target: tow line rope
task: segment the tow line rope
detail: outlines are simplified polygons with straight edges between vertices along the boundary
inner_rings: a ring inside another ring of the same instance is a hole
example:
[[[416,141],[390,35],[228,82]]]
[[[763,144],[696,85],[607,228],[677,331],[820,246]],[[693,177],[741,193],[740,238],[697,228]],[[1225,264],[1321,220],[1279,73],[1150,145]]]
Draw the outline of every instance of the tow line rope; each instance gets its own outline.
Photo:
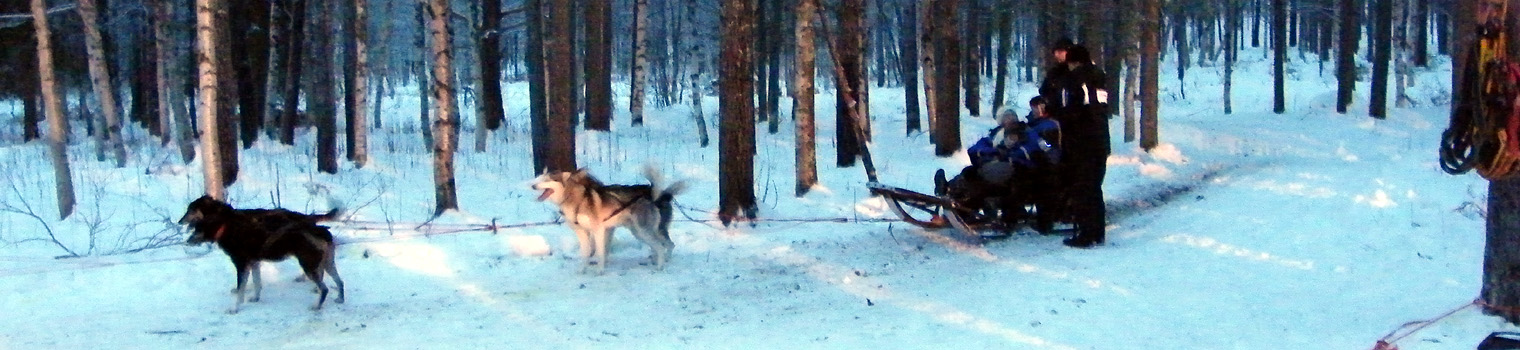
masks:
[[[342,240],[333,244],[340,245],[389,241],[413,238],[476,232],[490,232],[494,234],[504,229],[515,229],[559,225],[563,224],[561,220],[503,224],[497,223],[494,219],[488,224],[423,223],[349,220],[329,222],[333,228],[354,231],[417,231],[413,233],[373,237],[360,237]],[[49,266],[0,269],[0,277],[7,277],[65,271],[77,271],[97,268],[148,263],[188,260],[203,257],[205,253],[174,257],[149,259],[137,261],[77,261],[68,266]],[[817,217],[815,218],[761,218],[745,220],[749,222],[829,223],[888,222],[902,221],[897,219],[874,218]],[[689,210],[701,213],[712,214],[708,211],[677,205],[685,218],[672,221],[700,223],[719,230],[724,228],[711,224],[719,222],[717,218],[709,219],[694,218],[685,212]],[[424,229],[442,229],[434,231]]]

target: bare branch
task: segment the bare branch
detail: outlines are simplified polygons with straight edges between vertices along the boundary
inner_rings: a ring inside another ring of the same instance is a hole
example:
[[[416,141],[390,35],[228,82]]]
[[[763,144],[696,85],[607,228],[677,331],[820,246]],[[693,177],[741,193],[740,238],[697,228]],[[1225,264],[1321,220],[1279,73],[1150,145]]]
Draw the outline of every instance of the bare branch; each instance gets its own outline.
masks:
[[[8,28],[23,25],[32,21],[32,13],[14,13],[12,14],[0,14],[0,29]],[[46,11],[47,16],[60,12],[73,10],[78,4],[72,2],[67,4],[57,6]]]

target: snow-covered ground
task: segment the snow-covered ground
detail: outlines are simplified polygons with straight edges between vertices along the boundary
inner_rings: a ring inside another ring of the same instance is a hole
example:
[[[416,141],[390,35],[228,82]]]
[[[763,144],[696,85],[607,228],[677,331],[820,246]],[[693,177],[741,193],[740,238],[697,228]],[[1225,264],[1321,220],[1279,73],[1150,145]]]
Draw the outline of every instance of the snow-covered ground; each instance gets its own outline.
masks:
[[[687,107],[655,108],[643,128],[628,128],[626,110],[619,111],[611,134],[581,133],[577,161],[607,182],[639,183],[638,165],[651,164],[694,185],[678,202],[674,259],[664,272],[644,265],[648,249],[620,230],[606,275],[578,275],[575,238],[555,221],[558,212],[533,198],[523,87],[508,85],[509,130],[492,136],[487,153],[474,153],[471,130],[463,131],[457,174],[462,209],[419,227],[432,213],[431,159],[417,134],[416,96],[385,100],[385,130],[372,139],[373,162],[361,170],[348,165],[336,176],[317,173],[309,133],[296,148],[262,142],[243,153],[240,180],[228,191],[234,205],[320,211],[337,202],[351,210],[347,222],[333,223],[340,245],[337,263],[348,285],[348,301],[315,313],[307,309],[316,298],[292,261],[265,265],[265,298],[229,316],[233,270],[224,255],[208,246],[173,246],[121,254],[156,237],[177,242],[188,235],[170,223],[200,191],[199,163],[177,165],[177,156],[134,133],[135,158],[125,170],[94,160],[92,144],[72,148],[80,212],[60,223],[42,143],[18,144],[15,127],[0,130],[0,205],[0,267],[0,349],[259,348],[507,348],[1262,349],[1365,349],[1406,322],[1434,317],[1471,301],[1480,287],[1486,183],[1475,175],[1448,176],[1436,167],[1436,144],[1446,119],[1449,65],[1420,74],[1416,108],[1392,108],[1386,121],[1366,117],[1366,83],[1351,114],[1334,113],[1334,80],[1311,62],[1294,66],[1286,114],[1272,114],[1268,63],[1250,61],[1236,76],[1233,114],[1222,114],[1218,68],[1194,68],[1186,82],[1164,80],[1160,147],[1148,153],[1123,141],[1118,118],[1104,195],[1111,212],[1108,244],[1089,251],[1065,248],[1058,237],[1028,234],[980,245],[965,244],[952,230],[926,231],[899,222],[791,220],[892,218],[880,199],[868,197],[862,168],[834,168],[832,108],[818,108],[820,186],[805,198],[793,198],[793,141],[789,117],[779,135],[757,134],[756,187],[763,222],[725,229],[712,221],[717,204],[717,145],[699,149]],[[936,168],[954,172],[969,162],[964,155],[936,159],[925,134],[905,135],[901,90],[880,87],[872,90],[873,154],[883,183],[929,192]],[[1469,307],[1396,343],[1402,349],[1470,349],[1490,331],[1514,329]],[[993,124],[988,118],[965,118],[962,136],[967,145]],[[1007,99],[1020,108],[1033,91],[1021,83]],[[716,98],[705,101],[714,141]],[[509,227],[496,232],[469,230],[492,222]],[[58,259],[63,246],[88,257]]]

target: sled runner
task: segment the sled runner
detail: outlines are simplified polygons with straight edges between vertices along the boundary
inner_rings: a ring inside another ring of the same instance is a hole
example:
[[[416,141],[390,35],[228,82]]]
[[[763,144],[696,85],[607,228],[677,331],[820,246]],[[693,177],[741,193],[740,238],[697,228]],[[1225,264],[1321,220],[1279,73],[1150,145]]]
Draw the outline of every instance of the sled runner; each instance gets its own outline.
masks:
[[[904,222],[927,229],[941,229],[953,227],[971,237],[982,237],[980,232],[984,230],[1006,230],[1005,226],[993,218],[980,211],[952,200],[942,194],[932,195],[873,182],[866,184],[872,194],[878,195],[886,200],[888,208]]]

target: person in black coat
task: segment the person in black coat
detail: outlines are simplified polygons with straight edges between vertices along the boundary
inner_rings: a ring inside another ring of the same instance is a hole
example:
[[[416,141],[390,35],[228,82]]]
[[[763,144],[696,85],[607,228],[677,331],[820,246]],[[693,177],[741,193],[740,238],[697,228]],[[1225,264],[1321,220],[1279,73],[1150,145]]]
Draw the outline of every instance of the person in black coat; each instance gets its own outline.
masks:
[[[1101,187],[1106,173],[1106,163],[1111,151],[1108,123],[1108,93],[1105,89],[1107,77],[1102,70],[1093,64],[1086,48],[1079,45],[1071,45],[1066,49],[1064,71],[1053,69],[1059,75],[1047,76],[1041,90],[1052,116],[1061,122],[1064,135],[1065,166],[1064,175],[1069,181],[1066,193],[1069,201],[1069,209],[1077,234],[1062,242],[1070,247],[1087,248],[1104,243],[1106,232],[1106,216]]]

